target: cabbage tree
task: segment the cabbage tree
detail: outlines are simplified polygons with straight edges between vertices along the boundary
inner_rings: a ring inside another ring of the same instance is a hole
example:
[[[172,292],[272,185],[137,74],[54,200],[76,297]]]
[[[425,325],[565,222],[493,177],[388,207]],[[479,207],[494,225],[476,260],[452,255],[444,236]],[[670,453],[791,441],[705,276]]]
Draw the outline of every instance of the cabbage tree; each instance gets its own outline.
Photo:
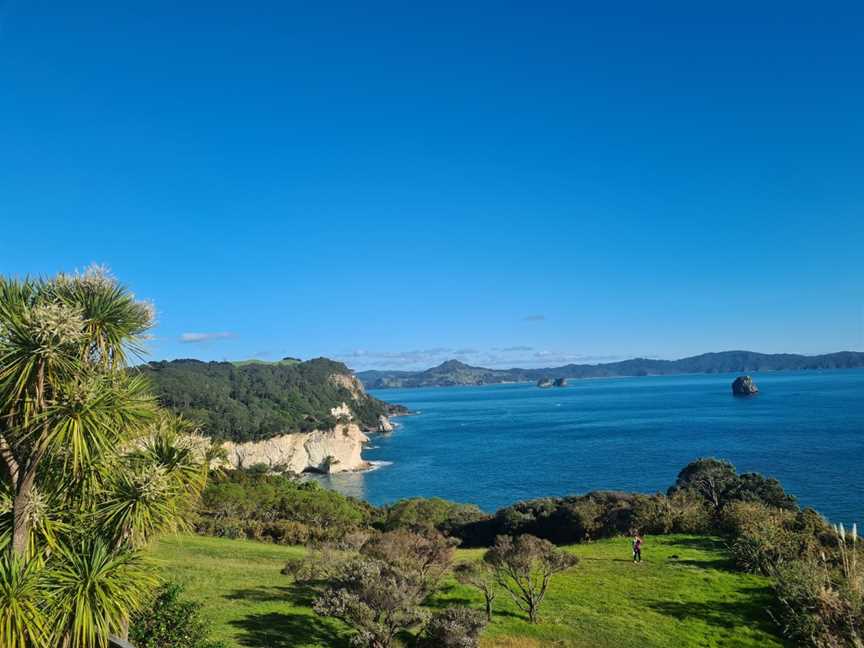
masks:
[[[139,552],[155,534],[179,527],[206,480],[206,461],[189,434],[190,426],[160,411],[150,394],[145,380],[128,367],[130,357],[140,354],[143,337],[153,323],[154,311],[99,267],[81,274],[61,275],[51,279],[0,279],[0,503],[0,625],[0,646],[61,646],[68,648],[104,646],[110,633],[125,634],[126,620],[146,595],[154,577]]]

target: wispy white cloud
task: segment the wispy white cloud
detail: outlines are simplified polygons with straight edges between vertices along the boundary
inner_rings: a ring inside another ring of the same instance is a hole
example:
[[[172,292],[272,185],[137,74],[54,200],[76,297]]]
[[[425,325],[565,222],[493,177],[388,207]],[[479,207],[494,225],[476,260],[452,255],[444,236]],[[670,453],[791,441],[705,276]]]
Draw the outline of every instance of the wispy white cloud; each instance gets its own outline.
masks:
[[[546,317],[542,314],[534,314],[530,315],[524,316],[524,320],[534,322],[545,321]]]
[[[231,338],[235,337],[235,334],[231,332],[187,332],[181,334],[179,340],[184,343],[199,343]]]

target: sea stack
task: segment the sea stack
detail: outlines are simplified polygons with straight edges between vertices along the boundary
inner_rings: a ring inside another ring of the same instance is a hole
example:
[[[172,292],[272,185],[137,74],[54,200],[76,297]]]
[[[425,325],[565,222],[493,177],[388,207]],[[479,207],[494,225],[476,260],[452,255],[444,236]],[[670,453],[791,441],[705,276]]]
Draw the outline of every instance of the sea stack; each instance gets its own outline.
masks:
[[[758,388],[752,380],[751,376],[739,376],[732,382],[732,391],[734,396],[749,396],[758,393]]]
[[[566,378],[555,378],[553,384],[554,387],[566,387],[567,383],[567,382]]]
[[[541,378],[537,383],[537,387],[542,388],[548,388],[553,386],[553,382],[551,379],[547,378]]]

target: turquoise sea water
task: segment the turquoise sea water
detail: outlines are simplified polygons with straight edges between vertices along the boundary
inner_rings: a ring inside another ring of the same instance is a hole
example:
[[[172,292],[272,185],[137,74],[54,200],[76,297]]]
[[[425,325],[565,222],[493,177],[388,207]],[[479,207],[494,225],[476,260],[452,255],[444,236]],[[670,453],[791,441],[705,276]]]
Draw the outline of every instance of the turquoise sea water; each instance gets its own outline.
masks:
[[[392,435],[375,435],[364,455],[369,460],[386,463],[372,472],[331,476],[325,480],[335,489],[380,504],[414,496],[436,496],[462,502],[474,502],[489,512],[522,499],[609,489],[648,492],[665,491],[685,464],[701,455],[729,458],[741,472],[755,471],[778,478],[804,505],[813,506],[834,521],[864,522],[864,370],[838,371],[752,374],[761,394],[750,398],[734,398],[729,387],[734,376],[726,374],[571,381],[564,389],[542,389],[526,384],[374,391],[378,398],[406,405],[420,414],[396,419],[400,425]]]

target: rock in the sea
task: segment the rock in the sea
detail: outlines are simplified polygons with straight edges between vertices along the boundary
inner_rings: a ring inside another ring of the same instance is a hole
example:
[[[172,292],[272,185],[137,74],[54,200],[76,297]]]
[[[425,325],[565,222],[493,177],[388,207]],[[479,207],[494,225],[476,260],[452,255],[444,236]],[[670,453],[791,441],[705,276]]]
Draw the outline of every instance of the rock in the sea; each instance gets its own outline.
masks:
[[[732,382],[732,391],[735,396],[747,396],[756,394],[759,391],[757,387],[750,376],[739,376]]]
[[[551,379],[547,378],[542,378],[544,379],[540,379],[537,383],[537,387],[544,388],[548,388],[553,386],[553,382]]]
[[[567,379],[565,378],[556,378],[553,383],[554,388],[555,387],[565,387],[567,384]]]
[[[394,431],[394,426],[387,416],[381,414],[378,419],[378,433],[388,433]]]

